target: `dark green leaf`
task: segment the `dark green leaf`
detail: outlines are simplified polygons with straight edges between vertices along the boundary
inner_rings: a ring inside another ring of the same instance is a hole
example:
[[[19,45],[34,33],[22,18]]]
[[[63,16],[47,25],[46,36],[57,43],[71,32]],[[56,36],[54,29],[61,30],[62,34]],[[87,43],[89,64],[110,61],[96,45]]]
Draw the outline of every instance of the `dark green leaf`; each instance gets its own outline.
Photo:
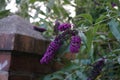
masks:
[[[45,80],[51,80],[51,75],[47,75],[42,79]]]
[[[28,2],[33,3],[38,0],[31,0]]]
[[[0,0],[0,10],[4,10],[5,8],[6,4],[5,0]]]
[[[53,77],[52,75],[51,80],[63,80],[64,79],[61,75],[55,74],[53,74]]]
[[[91,15],[87,13],[86,14],[82,14],[75,16],[79,18],[80,17],[82,17],[90,23],[92,24],[93,23],[93,19]]]
[[[81,39],[86,46],[87,44],[87,39],[84,33],[83,32],[79,32],[79,37],[80,35]]]
[[[59,16],[60,16],[60,13],[58,8],[57,5],[54,5],[53,8],[55,14]]]
[[[4,11],[0,11],[0,18],[3,18],[9,15],[10,13],[10,11],[8,10],[2,10]]]
[[[21,0],[16,0],[16,3],[19,4],[20,4]]]
[[[108,23],[109,25],[109,27],[111,31],[117,40],[120,41],[120,27],[119,22],[118,22],[114,19],[113,19]]]
[[[77,70],[76,73],[76,74],[79,78],[81,80],[87,80],[87,77],[84,75],[85,74]]]
[[[80,68],[79,66],[72,63],[71,63],[67,65],[66,66],[64,69],[61,70],[69,72]]]
[[[106,15],[101,15],[96,21],[96,23],[103,21],[106,17]]]
[[[70,1],[68,0],[64,0],[64,4],[70,4]]]

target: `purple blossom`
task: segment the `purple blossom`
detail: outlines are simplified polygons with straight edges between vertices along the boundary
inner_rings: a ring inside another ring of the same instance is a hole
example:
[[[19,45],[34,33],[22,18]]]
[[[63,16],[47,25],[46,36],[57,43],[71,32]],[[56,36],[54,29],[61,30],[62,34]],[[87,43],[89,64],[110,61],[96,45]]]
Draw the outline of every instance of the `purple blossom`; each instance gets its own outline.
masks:
[[[41,32],[43,32],[47,30],[45,28],[41,28],[36,26],[33,26],[34,30]]]
[[[73,30],[68,29],[72,26],[70,25],[72,24],[66,23],[59,25],[61,24],[57,21],[56,20],[55,27],[57,27],[57,30],[63,31],[65,31],[55,37],[54,41],[51,42],[48,47],[44,55],[40,61],[41,64],[46,63],[44,64],[48,64],[48,62],[50,62],[53,58],[55,54],[56,51],[60,48],[64,41],[65,41],[72,37],[70,48],[71,52],[73,53],[77,53],[79,50],[81,42],[81,40],[79,36],[75,36],[79,33],[77,32],[79,31]]]
[[[62,31],[66,31],[64,30],[71,28],[71,24],[69,23],[64,23],[60,25],[59,24],[58,30]]]
[[[51,61],[54,56],[53,51],[49,52],[46,52],[45,54],[40,61],[41,64],[45,64],[43,63],[47,64]]]
[[[55,26],[57,26],[57,28],[60,24],[60,23],[57,19],[55,22]]]
[[[86,80],[95,80],[96,79],[98,75],[100,75],[101,72],[103,67],[104,67],[104,60],[106,59],[102,59],[97,62],[93,64],[93,69],[91,71],[89,78]]]
[[[78,53],[80,48],[81,42],[81,38],[78,36],[72,36],[71,42],[70,45],[70,52],[73,53]]]
[[[111,2],[112,7],[115,8],[113,7],[117,6],[117,4],[113,2]]]
[[[57,36],[56,36],[55,40],[58,41],[62,42],[67,40],[74,34],[76,34],[74,30],[68,30],[70,29],[66,30],[61,34],[60,34]]]
[[[59,42],[55,40],[52,42],[51,42],[46,51],[44,55],[40,61],[41,64],[46,63],[47,64],[51,61],[55,54],[55,53],[61,45],[60,42]]]

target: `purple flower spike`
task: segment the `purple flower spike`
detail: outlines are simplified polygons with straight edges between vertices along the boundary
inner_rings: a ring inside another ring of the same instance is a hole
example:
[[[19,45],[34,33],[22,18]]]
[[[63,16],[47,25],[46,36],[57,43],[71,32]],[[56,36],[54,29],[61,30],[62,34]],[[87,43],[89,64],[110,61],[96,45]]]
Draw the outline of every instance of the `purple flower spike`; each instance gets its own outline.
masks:
[[[56,41],[51,42],[48,48],[47,49],[46,53],[44,55],[40,61],[41,64],[45,64],[43,63],[47,64],[51,61],[54,56],[56,51],[58,50],[61,45],[58,41],[54,40]]]
[[[40,61],[41,64],[45,64],[43,63],[47,64],[51,61],[54,56],[53,52],[52,51],[50,52],[46,52],[45,54]]]
[[[98,75],[100,75],[101,72],[104,66],[105,60],[106,59],[102,59],[93,64],[92,68],[93,66],[93,68],[90,73],[90,75],[87,80],[95,80],[96,79]]]
[[[78,53],[80,48],[81,42],[81,38],[78,36],[72,36],[71,42],[70,45],[70,52],[73,53]]]
[[[47,30],[45,28],[41,28],[36,26],[33,26],[34,30],[41,32],[43,32]]]
[[[71,28],[71,24],[69,23],[64,23],[60,25],[59,24],[58,30],[62,31],[66,31],[64,30]]]

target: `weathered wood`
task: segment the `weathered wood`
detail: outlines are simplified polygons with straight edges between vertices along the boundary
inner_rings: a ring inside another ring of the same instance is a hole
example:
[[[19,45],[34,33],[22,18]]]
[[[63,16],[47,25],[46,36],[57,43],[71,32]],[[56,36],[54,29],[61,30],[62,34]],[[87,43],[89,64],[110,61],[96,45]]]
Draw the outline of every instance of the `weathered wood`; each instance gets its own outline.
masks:
[[[8,72],[4,71],[0,71],[0,80],[8,80],[8,75],[9,77]]]
[[[0,50],[13,50],[14,44],[14,34],[9,34],[1,33],[0,36]]]
[[[11,16],[0,20],[0,50],[12,50],[24,52],[31,53],[35,53],[42,54],[44,53],[46,48],[48,45],[49,41],[44,38],[41,34],[33,29],[33,25],[23,19],[18,16],[14,15],[15,16]]]
[[[45,51],[48,45],[49,41],[37,39],[27,36],[23,35],[16,34],[15,36],[14,49],[12,50],[24,52],[33,53],[43,54]]]
[[[40,58],[42,57],[36,54],[25,54],[24,52],[24,55],[22,51],[22,53],[16,52],[12,52],[13,55],[11,57],[11,62],[10,69],[8,70],[12,71],[16,71],[21,72],[21,71],[26,72],[33,73],[31,72],[38,73],[43,73],[44,74],[53,72],[52,68],[52,64],[51,63],[49,64],[40,64]]]
[[[9,16],[5,18],[1,19],[0,20],[0,35],[1,33],[10,34],[19,34],[28,36],[38,39],[45,40],[45,38],[41,35],[42,34],[34,30],[33,29],[33,25],[31,24],[27,21],[20,17],[16,15],[11,15],[13,16]]]
[[[0,65],[0,71],[9,71],[10,64],[11,60],[11,54],[12,53],[3,51],[1,52],[0,53],[0,63],[1,67]]]
[[[47,44],[51,41],[46,40],[41,34],[41,33],[36,31],[33,29],[33,25],[31,24],[27,21],[16,15],[12,15],[14,16],[9,16],[0,20],[0,80],[37,80],[36,74],[37,75],[44,75],[50,73],[54,71],[53,66],[51,63],[47,65],[40,64],[40,59],[44,53],[46,49],[49,44]]]

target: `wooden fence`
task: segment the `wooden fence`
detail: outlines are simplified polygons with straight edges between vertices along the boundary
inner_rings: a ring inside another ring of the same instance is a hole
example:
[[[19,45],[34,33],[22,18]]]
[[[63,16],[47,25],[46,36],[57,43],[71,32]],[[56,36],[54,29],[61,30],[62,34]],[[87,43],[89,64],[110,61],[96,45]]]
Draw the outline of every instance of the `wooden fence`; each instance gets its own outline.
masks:
[[[56,70],[53,64],[52,63],[48,64],[40,64],[40,59],[45,51],[49,43],[49,41],[44,38],[41,34],[33,29],[33,25],[31,24],[27,21],[16,15],[11,15],[13,16],[9,16],[0,20],[0,80],[40,80],[40,76],[41,77],[49,73],[51,73],[55,71]]]

